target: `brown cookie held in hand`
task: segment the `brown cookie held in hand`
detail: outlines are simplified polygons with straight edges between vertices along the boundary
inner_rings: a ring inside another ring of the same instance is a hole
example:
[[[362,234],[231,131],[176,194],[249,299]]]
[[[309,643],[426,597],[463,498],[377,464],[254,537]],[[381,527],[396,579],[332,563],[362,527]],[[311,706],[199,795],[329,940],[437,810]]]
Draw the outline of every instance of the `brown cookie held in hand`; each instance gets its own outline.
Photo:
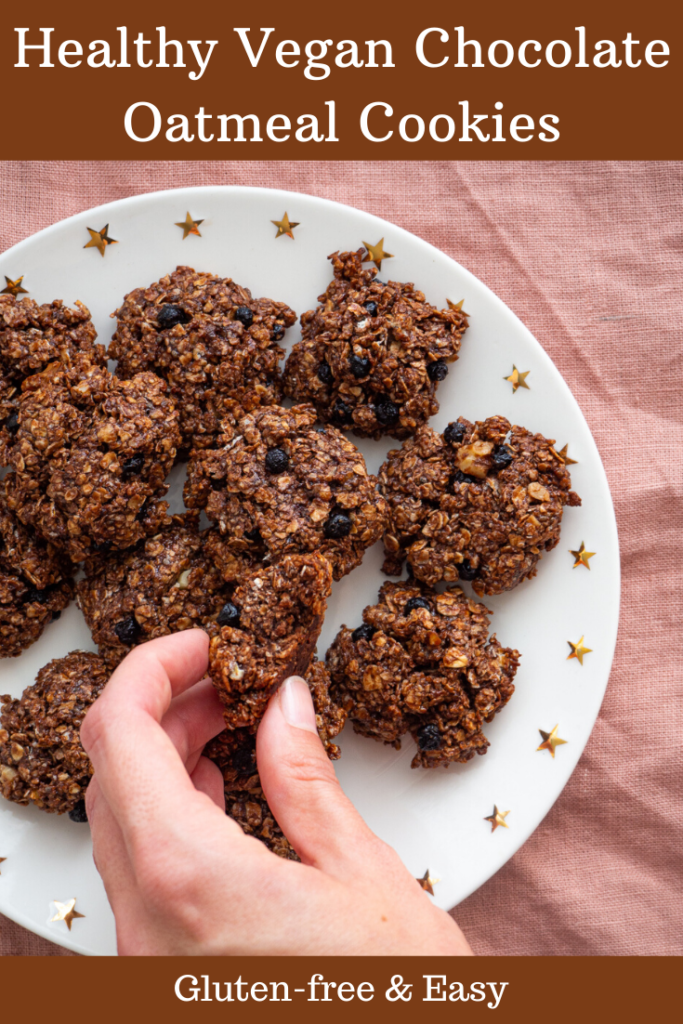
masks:
[[[59,300],[41,306],[29,298],[18,299],[10,295],[0,295],[0,466],[8,466],[10,453],[19,425],[19,397],[23,382],[29,377],[45,369],[53,362],[69,363],[75,355],[80,354],[96,365],[105,366],[107,357],[103,345],[94,343],[97,336],[88,307],[77,301],[73,309],[66,306]]]
[[[44,542],[20,523],[7,507],[4,491],[4,484],[0,484],[0,657],[16,657],[36,641],[50,621],[58,618],[73,596],[73,564],[50,544]]]
[[[467,598],[459,587],[453,586],[440,594],[417,582],[385,583],[380,590],[378,605],[365,608],[362,624],[353,630],[343,626],[326,655],[332,684],[331,696],[348,715],[356,732],[400,748],[401,737],[409,731],[419,746],[411,767],[437,767],[470,760],[476,754],[484,754],[490,744],[482,729],[511,698],[520,655],[516,650],[502,647],[494,636],[488,638],[488,609]]]
[[[286,859],[299,859],[275,820],[263,793],[256,763],[256,735],[251,729],[226,729],[206,746],[203,754],[217,764],[223,775],[227,814],[239,823],[245,833],[259,839],[273,852]],[[319,735],[331,760],[337,760],[342,752],[332,741],[343,728],[347,715],[329,696],[330,679],[324,663],[314,658],[305,674],[313,698]]]
[[[311,661],[322,625],[332,582],[331,564],[320,554],[284,555],[277,564],[247,573],[217,618],[210,644],[210,674],[222,702],[226,726],[231,729],[256,726],[264,714],[269,698],[286,677],[303,673]]]
[[[499,594],[536,575],[539,559],[558,544],[564,506],[579,506],[582,500],[572,491],[569,471],[553,446],[555,441],[513,425],[503,417],[495,416],[474,424],[462,418],[448,425],[443,435],[426,426],[398,449],[390,452],[380,471],[380,485],[391,509],[384,541],[386,557],[383,568],[388,575],[400,575],[406,557],[415,578],[432,586],[440,581],[469,580],[478,596]]]
[[[278,344],[296,320],[296,315],[286,304],[265,298],[254,299],[249,290],[232,281],[182,266],[156,283],[130,292],[114,315],[119,321],[108,354],[119,362],[115,373],[124,380],[149,369],[164,378],[180,412],[181,452],[185,456],[191,448],[213,447],[223,417],[236,419],[262,405],[272,405],[281,399],[280,361],[284,358],[284,349]]]
[[[156,531],[166,519],[166,504],[155,501],[166,492],[165,479],[173,464],[180,439],[177,411],[164,382],[152,373],[142,373],[124,382],[79,356],[68,368],[56,363],[25,381],[19,403],[19,424],[10,459],[14,471],[6,480],[8,506],[24,524],[68,553],[73,561],[80,561],[104,544],[113,550],[128,548]]]
[[[257,410],[254,414],[243,417],[233,429],[228,423],[216,450],[192,452],[184,494],[187,507],[203,509],[230,546],[257,542],[265,554],[275,561],[286,554],[320,552],[331,562],[335,579],[339,579],[361,563],[365,550],[381,537],[385,527],[386,504],[378,490],[377,479],[368,474],[363,458],[357,448],[333,427],[315,427],[316,411],[310,404],[286,409],[276,406]]]
[[[298,402],[313,402],[321,420],[364,437],[379,438],[385,434],[400,439],[409,437],[439,409],[435,388],[449,373],[449,365],[457,359],[467,322],[466,314],[454,309],[438,310],[410,283],[376,281],[377,269],[363,269],[364,248],[354,252],[335,253],[331,256],[335,277],[319,300],[321,305],[301,316],[302,341],[295,343],[284,370],[284,393]]]
[[[149,640],[194,627],[204,628],[215,621],[232,592],[207,549],[207,533],[199,530],[199,513],[188,512],[174,517],[153,536],[124,551],[99,552],[89,557],[85,564],[85,576],[77,585],[77,600],[101,655],[113,669],[136,646]],[[235,577],[241,576],[257,562],[245,554],[240,557],[233,555]]]
[[[27,688],[18,700],[7,695],[0,697],[0,791],[6,799],[22,805],[32,804],[44,811],[60,813],[69,812],[75,821],[85,821],[82,802],[93,771],[91,763],[80,742],[80,727],[87,711],[101,693],[109,677],[109,671],[103,660],[94,653],[75,651],[63,658],[54,660],[39,671],[35,684]]]

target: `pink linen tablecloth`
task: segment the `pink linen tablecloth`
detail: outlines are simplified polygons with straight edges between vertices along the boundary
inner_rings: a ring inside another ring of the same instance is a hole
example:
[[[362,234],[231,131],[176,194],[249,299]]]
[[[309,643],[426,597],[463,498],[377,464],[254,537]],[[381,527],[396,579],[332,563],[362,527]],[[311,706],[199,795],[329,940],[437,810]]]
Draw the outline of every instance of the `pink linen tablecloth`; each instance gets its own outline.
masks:
[[[623,572],[621,627],[610,685],[592,737],[566,789],[534,835],[497,875],[456,909],[455,915],[477,953],[530,955],[679,954],[683,951],[682,688],[683,478],[683,163],[502,162],[461,163],[264,163],[172,163],[0,163],[0,250],[69,215],[112,200],[149,191],[189,185],[238,184],[291,189],[347,203],[383,217],[419,235],[458,260],[491,287],[533,331],[562,373],[586,416],[606,467],[619,525]],[[0,917],[0,955],[71,955]]]

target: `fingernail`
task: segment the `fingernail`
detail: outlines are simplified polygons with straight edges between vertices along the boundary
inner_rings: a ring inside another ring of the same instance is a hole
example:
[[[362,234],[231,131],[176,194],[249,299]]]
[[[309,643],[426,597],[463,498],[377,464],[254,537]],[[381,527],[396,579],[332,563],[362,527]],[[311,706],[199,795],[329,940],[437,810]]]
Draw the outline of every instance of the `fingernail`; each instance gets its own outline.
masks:
[[[283,716],[289,725],[312,732],[317,733],[314,707],[308,686],[302,678],[294,676],[285,680],[280,689],[279,695]]]

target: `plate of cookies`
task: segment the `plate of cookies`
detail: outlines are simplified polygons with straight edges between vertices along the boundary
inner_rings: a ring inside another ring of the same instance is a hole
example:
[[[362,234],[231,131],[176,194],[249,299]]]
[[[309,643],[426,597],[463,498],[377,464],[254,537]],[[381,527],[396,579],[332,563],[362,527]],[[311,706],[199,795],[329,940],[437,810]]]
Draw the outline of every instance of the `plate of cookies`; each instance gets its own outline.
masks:
[[[609,677],[618,624],[619,550],[614,510],[600,456],[579,407],[539,341],[480,280],[425,241],[370,214],[307,195],[254,188],[210,186],[137,196],[82,213],[40,232],[0,256],[0,636],[0,913],[81,954],[112,954],[116,951],[114,919],[94,864],[84,799],[92,768],[79,740],[80,723],[115,668],[133,647],[159,636],[197,626],[210,636],[210,673],[223,707],[226,729],[206,749],[225,779],[226,812],[280,857],[298,856],[269,810],[258,776],[254,738],[269,698],[287,674],[302,674],[312,690],[321,737],[344,789],[372,829],[396,849],[429,898],[449,910],[494,874],[537,828],[568,780],[591,733]]]

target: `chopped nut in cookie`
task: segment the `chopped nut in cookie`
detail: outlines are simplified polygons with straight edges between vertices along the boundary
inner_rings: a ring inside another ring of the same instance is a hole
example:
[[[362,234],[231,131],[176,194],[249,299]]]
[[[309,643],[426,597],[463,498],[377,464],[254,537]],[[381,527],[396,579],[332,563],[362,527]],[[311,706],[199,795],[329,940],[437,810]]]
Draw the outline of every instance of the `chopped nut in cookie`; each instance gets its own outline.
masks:
[[[352,631],[344,625],[327,653],[332,700],[339,703],[352,722],[356,732],[400,748],[401,738],[409,731],[419,746],[411,767],[436,767],[469,760],[476,754],[485,754],[489,744],[482,727],[508,702],[514,691],[513,681],[520,656],[516,650],[502,647],[494,636],[488,637],[489,614],[484,606],[468,599],[459,587],[452,586],[440,594],[415,581],[383,584],[377,605],[365,608],[362,625]]]
[[[400,575],[406,557],[414,577],[432,586],[439,581],[467,580],[479,596],[511,590],[525,579],[535,577],[542,554],[558,545],[564,505],[579,506],[582,500],[571,489],[570,473],[553,448],[554,441],[509,423],[504,417],[491,417],[474,425],[463,419],[450,423],[442,435],[425,425],[398,450],[391,451],[380,472],[381,489],[391,508],[384,538],[385,554],[384,571],[389,575]]]

